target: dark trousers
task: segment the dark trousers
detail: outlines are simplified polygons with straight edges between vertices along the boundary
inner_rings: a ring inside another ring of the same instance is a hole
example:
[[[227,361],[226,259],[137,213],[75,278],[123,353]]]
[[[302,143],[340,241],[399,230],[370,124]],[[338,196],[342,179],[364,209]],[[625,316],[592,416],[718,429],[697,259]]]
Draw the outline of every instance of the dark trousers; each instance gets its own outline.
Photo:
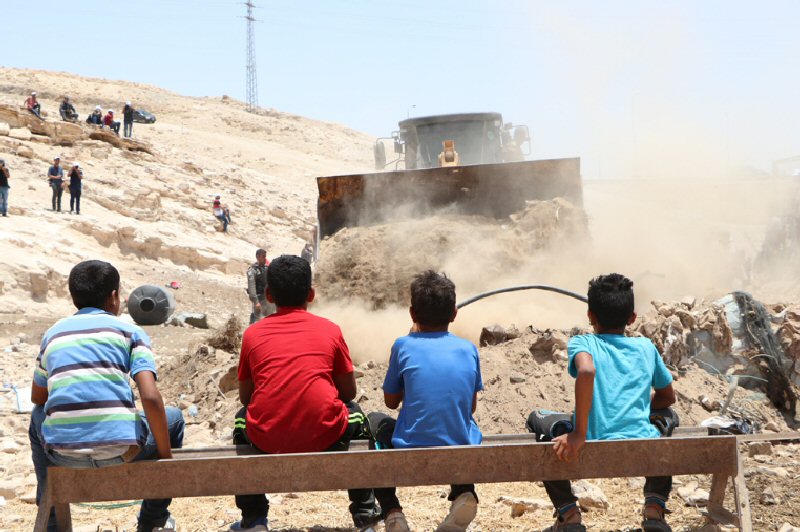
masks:
[[[81,189],[70,188],[71,197],[70,198],[70,213],[74,210],[80,215],[80,207]]]
[[[117,134],[119,134],[120,126],[120,122],[116,121],[113,121],[109,126],[109,128]]]
[[[61,201],[63,193],[62,185],[59,181],[58,183],[51,183],[52,193],[52,210],[56,211],[61,211]]]
[[[393,449],[392,438],[396,423],[396,419],[380,412],[373,412],[368,415],[369,432],[372,434],[371,446],[380,449]],[[384,518],[388,511],[393,509],[402,510],[402,507],[396,495],[396,487],[382,487],[374,489],[375,495],[382,509]],[[464,493],[472,493],[477,499],[474,484],[466,484],[462,485],[451,485],[451,490],[447,500],[452,501]]]
[[[375,505],[375,497],[371,488],[349,489],[348,494],[350,501],[349,509],[354,523],[357,528],[376,522],[380,511]],[[333,452],[348,451],[350,440],[361,439],[369,439],[367,428],[366,419],[358,404],[354,402],[348,402],[349,422],[347,427],[340,439],[322,452]],[[248,524],[258,519],[268,517],[269,503],[265,494],[235,495],[236,506],[242,511],[242,524]],[[233,443],[237,445],[250,445],[257,449],[247,437],[246,430],[246,406],[237,411],[233,436]]]
[[[573,414],[540,410],[535,410],[529,416],[526,423],[527,430],[537,435],[537,441],[548,442],[559,435],[572,432],[573,428]],[[551,501],[559,513],[563,513],[576,505],[577,499],[572,492],[570,480],[561,481],[543,481],[544,486]],[[645,504],[655,503],[663,507],[668,499],[672,488],[672,476],[646,477],[644,489]],[[678,423],[678,417],[671,408],[651,412],[651,422],[654,414],[666,416],[674,421],[670,428],[662,430],[662,426],[654,422],[662,433],[662,437],[669,436]]]

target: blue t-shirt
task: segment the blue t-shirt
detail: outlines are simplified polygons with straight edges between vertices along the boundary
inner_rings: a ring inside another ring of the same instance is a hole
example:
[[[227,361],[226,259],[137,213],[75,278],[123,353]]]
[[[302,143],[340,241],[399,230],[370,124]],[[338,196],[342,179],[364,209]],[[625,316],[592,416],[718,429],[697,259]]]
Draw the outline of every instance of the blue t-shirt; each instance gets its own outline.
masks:
[[[592,356],[596,372],[594,382],[593,399],[588,421],[587,440],[610,440],[660,437],[660,433],[649,421],[651,398],[651,389],[663,389],[672,382],[672,377],[656,348],[649,339],[629,337],[617,334],[589,334],[572,337],[568,343],[569,372],[572,377],[578,377],[574,356],[584,351]]]
[[[123,322],[112,314],[96,308],[84,308],[72,316],[60,320],[44,334],[32,382],[48,389],[48,398],[44,407],[46,415],[42,431],[47,447],[57,449],[81,449],[112,445],[132,445],[140,443],[140,422],[128,376],[146,370],[157,374],[148,336],[140,327]]]
[[[383,386],[384,393],[405,393],[392,440],[394,448],[481,444],[482,435],[472,416],[473,395],[483,389],[478,351],[472,343],[448,332],[431,332],[427,333],[414,333],[398,338],[392,346],[390,362]]]

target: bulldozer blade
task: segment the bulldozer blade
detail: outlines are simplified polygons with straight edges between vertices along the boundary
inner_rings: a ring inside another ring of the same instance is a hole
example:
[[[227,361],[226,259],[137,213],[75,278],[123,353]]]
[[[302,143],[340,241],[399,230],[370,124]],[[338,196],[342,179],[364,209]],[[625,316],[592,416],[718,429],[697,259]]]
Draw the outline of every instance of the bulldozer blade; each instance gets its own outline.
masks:
[[[527,200],[546,200],[561,197],[578,206],[583,205],[579,158],[558,159],[392,171],[388,172],[322,177],[317,178],[319,192],[318,209],[318,229],[320,238],[332,235],[343,227],[364,226],[399,218],[423,217],[444,211],[461,214],[480,215],[501,219],[523,209]]]

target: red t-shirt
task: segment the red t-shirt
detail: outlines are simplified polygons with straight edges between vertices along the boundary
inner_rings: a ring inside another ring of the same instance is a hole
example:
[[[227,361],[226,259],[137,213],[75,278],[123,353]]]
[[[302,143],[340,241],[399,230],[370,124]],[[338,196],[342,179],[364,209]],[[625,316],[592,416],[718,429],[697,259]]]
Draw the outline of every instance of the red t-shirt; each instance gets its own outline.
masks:
[[[353,367],[340,327],[330,321],[298,308],[280,308],[278,312],[263,319],[246,329],[243,337],[238,374],[239,381],[253,379],[254,391],[247,409],[246,424],[247,436],[256,447],[267,453],[321,452],[327,449],[342,436],[348,425],[348,409],[339,398],[333,380],[333,375],[352,373]]]

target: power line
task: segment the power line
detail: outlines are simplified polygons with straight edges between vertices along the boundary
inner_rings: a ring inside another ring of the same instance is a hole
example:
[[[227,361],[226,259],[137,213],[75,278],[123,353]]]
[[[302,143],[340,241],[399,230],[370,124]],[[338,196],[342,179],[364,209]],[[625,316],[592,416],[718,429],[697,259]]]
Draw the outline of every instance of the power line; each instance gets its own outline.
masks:
[[[247,14],[245,18],[247,22],[247,47],[246,84],[246,92],[247,110],[250,112],[256,112],[258,108],[257,79],[256,63],[255,40],[254,24],[256,20],[253,16],[253,9],[256,7],[251,0],[247,0],[244,4],[247,8]]]

